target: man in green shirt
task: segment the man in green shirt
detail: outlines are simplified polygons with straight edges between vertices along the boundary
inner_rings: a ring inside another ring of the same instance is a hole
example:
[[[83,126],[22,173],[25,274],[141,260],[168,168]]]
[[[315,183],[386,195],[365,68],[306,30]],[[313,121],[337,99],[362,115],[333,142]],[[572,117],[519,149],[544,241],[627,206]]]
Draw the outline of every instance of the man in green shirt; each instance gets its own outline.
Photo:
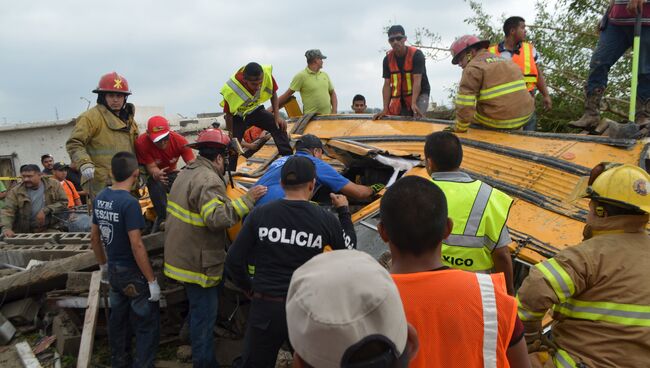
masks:
[[[307,67],[295,75],[289,87],[285,93],[279,97],[279,105],[283,106],[296,91],[300,92],[303,105],[303,114],[315,113],[322,114],[337,114],[337,97],[332,83],[327,73],[321,71],[323,64],[323,59],[327,58],[317,49],[310,49],[305,54],[307,61]]]

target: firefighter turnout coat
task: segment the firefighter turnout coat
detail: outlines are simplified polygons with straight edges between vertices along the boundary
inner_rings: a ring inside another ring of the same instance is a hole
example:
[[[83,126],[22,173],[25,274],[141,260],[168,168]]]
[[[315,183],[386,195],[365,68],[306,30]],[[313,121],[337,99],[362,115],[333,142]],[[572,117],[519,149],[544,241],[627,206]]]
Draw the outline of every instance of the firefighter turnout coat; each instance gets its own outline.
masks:
[[[468,64],[463,71],[456,100],[456,131],[466,131],[470,124],[474,123],[497,129],[518,129],[527,123],[534,110],[534,101],[528,90],[521,71],[517,65],[510,60],[495,55],[485,50],[481,50]]]
[[[84,165],[91,164],[95,167],[94,177],[91,182],[90,189],[91,197],[95,196],[110,183],[112,157],[117,153],[123,151],[135,153],[134,143],[138,136],[138,128],[134,119],[135,109],[134,105],[127,103],[125,108],[128,112],[129,119],[124,122],[103,105],[98,105],[80,115],[76,120],[75,125],[66,144],[66,149],[72,160],[80,171],[84,169]]]
[[[526,326],[542,326],[534,322],[541,320],[547,310],[552,308],[555,322],[552,329],[553,341],[559,349],[552,359],[556,367],[575,367],[582,362],[588,367],[646,367],[650,361],[650,273],[650,236],[645,232],[649,215],[633,216],[618,216],[602,218],[589,215],[585,235],[589,238],[578,245],[563,250],[554,257],[533,267],[518,292],[519,316]]]
[[[248,194],[234,200],[229,199],[226,195],[226,183],[224,177],[216,170],[208,159],[199,156],[194,162],[188,165],[178,174],[168,198],[167,217],[165,229],[164,264],[164,275],[178,281],[197,284],[205,288],[216,286],[222,278],[225,256],[225,249],[228,241],[227,229],[236,223],[253,208],[254,202]]]

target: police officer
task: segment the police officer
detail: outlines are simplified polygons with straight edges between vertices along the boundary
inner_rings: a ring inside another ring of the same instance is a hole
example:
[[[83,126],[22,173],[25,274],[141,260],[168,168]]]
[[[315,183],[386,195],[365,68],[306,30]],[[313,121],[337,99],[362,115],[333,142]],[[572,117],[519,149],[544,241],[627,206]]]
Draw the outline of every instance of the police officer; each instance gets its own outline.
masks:
[[[509,294],[514,295],[512,263],[508,247],[511,240],[506,224],[509,211],[513,201],[508,195],[460,171],[463,154],[461,143],[457,136],[450,132],[435,132],[427,137],[424,149],[427,169],[434,183],[442,189],[447,199],[449,211],[448,217],[453,221],[452,233],[443,242],[442,252],[443,262],[446,266],[476,272],[488,272],[495,271],[504,273]]]
[[[285,305],[289,284],[294,271],[311,258],[321,253],[338,249],[351,249],[356,247],[356,239],[346,196],[334,194],[330,195],[339,217],[338,221],[330,212],[309,201],[315,185],[316,171],[314,163],[307,157],[295,156],[286,161],[281,170],[281,181],[285,194],[284,198],[256,208],[246,219],[240,233],[228,252],[226,262],[226,272],[240,288],[248,292],[252,300],[249,319],[244,341],[243,355],[240,359],[240,367],[273,367],[280,347],[288,338]],[[247,261],[252,258],[256,259],[254,278],[249,277]]]

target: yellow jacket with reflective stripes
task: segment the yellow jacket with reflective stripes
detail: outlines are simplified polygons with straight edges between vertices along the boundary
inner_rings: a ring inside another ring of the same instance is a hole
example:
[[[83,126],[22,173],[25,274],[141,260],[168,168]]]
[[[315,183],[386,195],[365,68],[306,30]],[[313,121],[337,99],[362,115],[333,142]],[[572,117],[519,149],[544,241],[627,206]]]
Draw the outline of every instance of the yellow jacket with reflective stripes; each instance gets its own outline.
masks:
[[[522,73],[518,66],[511,61],[493,54],[485,50],[481,50],[464,68],[455,102],[456,106],[456,128],[460,131],[466,130],[471,123],[478,124],[497,129],[518,129],[527,123],[534,110],[534,100],[528,92]]]
[[[204,287],[216,286],[221,280],[225,255],[225,250],[228,240],[226,230],[237,222],[252,209],[254,202],[248,194],[233,200],[226,196],[226,185],[224,177],[216,171],[209,160],[199,156],[194,162],[186,166],[178,175],[168,197],[167,217],[165,225],[164,272],[167,277],[183,282],[194,283]]]
[[[511,241],[506,223],[513,200],[506,194],[478,180],[474,180],[466,173],[458,172],[437,172],[432,174],[432,180],[445,194],[448,205],[448,215],[453,221],[453,227],[452,232],[447,239],[443,240],[442,249],[442,260],[445,265],[454,268],[477,272],[490,272],[494,267],[492,252],[498,247],[507,246]]]
[[[250,113],[265,102],[271,99],[274,93],[273,88],[272,65],[263,65],[263,81],[259,90],[253,96],[239,81],[236,77],[239,72],[243,70],[243,67],[233,74],[229,80],[225,83],[221,90],[223,99],[219,105],[224,106],[224,101],[228,102],[230,112],[234,115],[238,115],[243,117]]]
[[[560,350],[553,358],[557,367],[571,367],[583,361],[588,367],[646,367],[650,361],[650,238],[645,230],[648,220],[646,216],[619,216],[603,218],[589,216],[586,235],[591,237],[576,246],[565,249],[552,258],[533,267],[518,292],[519,315],[527,327],[542,319],[548,309],[553,309],[553,317],[557,322],[553,326],[552,335]]]
[[[66,144],[66,149],[72,161],[80,171],[88,164],[93,164],[95,168],[94,177],[90,183],[83,183],[86,190],[90,189],[91,195],[95,196],[110,183],[111,159],[117,153],[123,151],[135,153],[135,141],[138,136],[138,127],[134,119],[135,111],[134,105],[127,103],[125,108],[128,113],[128,120],[124,122],[103,105],[99,104],[83,113],[76,120],[75,125]]]

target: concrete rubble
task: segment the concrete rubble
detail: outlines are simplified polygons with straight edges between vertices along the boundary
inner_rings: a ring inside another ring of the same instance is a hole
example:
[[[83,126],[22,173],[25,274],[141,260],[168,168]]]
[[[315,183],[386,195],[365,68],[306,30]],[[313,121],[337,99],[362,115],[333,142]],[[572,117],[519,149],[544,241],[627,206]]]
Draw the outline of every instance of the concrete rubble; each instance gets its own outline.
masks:
[[[98,267],[89,243],[90,239],[88,233],[45,233],[41,234],[19,234],[13,238],[0,240],[0,367],[48,367],[110,366],[106,305],[105,299],[101,296],[94,307],[95,328],[90,335],[90,345],[83,341],[84,327],[88,328],[87,313],[93,303],[89,297],[93,292],[91,284],[93,273]],[[188,309],[184,286],[166,278],[162,275],[164,234],[157,233],[143,237],[153,267],[162,289],[161,308],[161,340],[157,367],[181,368],[191,366],[191,352],[185,324]],[[226,367],[238,356],[242,346],[249,303],[233,286],[226,284],[223,295],[220,299],[218,322],[214,329],[218,360]],[[282,350],[278,357],[277,367],[291,367],[291,353]]]

